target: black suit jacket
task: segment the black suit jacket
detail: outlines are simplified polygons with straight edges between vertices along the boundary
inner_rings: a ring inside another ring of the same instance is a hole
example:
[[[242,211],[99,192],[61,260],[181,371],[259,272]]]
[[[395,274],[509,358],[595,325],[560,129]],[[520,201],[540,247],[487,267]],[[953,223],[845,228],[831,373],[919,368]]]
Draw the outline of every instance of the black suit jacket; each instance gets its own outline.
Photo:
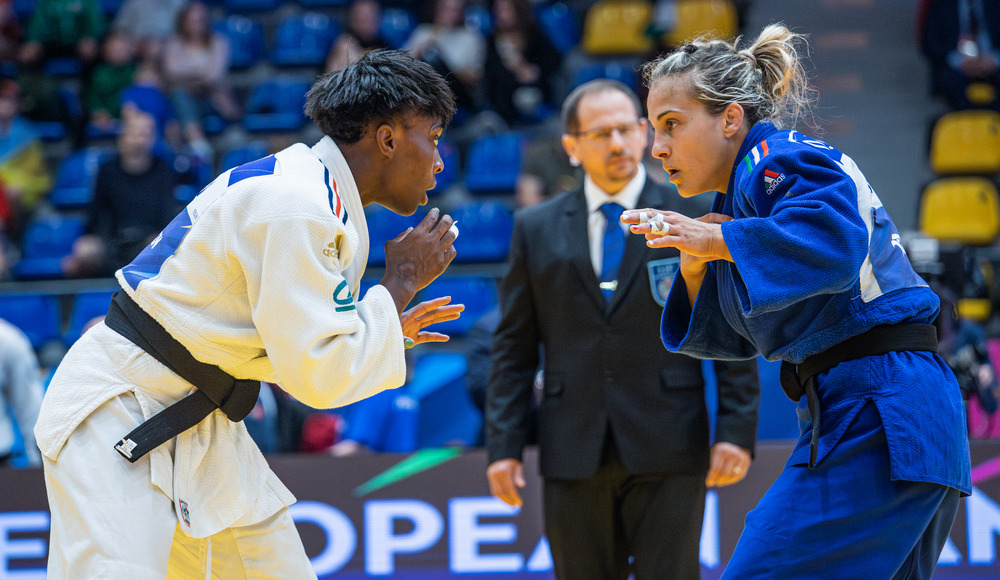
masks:
[[[516,215],[506,272],[501,285],[501,320],[495,334],[486,409],[488,459],[520,458],[529,430],[533,378],[540,362],[545,362],[544,393],[539,416],[540,471],[544,477],[573,479],[591,476],[600,465],[606,432],[610,427],[623,465],[632,473],[706,473],[709,465],[709,423],[700,361],[665,350],[660,337],[661,307],[653,297],[646,263],[680,255],[676,249],[650,249],[642,236],[629,234],[619,276],[619,285],[610,304],[605,303],[590,257],[587,226],[588,213],[582,189],[522,210]],[[720,388],[716,438],[752,450],[755,445],[759,391],[756,360],[714,363]],[[647,179],[637,206],[670,209],[695,217],[685,205],[691,202]]]

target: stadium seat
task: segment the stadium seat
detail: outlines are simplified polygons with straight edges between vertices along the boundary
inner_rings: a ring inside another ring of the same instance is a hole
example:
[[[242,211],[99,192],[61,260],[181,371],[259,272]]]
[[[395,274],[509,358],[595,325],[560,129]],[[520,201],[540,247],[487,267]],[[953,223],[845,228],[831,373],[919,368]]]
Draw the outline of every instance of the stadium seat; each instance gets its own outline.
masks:
[[[31,124],[43,141],[50,142],[59,141],[65,138],[68,134],[67,127],[63,122],[57,121],[36,121]],[[60,88],[58,92],[59,99],[67,112],[67,121],[80,119],[83,113],[82,104],[79,96],[76,91],[65,88]]]
[[[82,65],[78,58],[72,57],[53,57],[45,59],[42,67],[43,71],[47,76],[58,77],[76,77],[82,72]]]
[[[672,29],[663,34],[662,41],[666,46],[678,46],[700,36],[707,36],[730,40],[739,34],[737,11],[735,6],[731,0],[677,0],[674,4],[676,10],[674,24]]]
[[[466,357],[460,352],[429,352],[419,356],[414,369],[414,377],[407,386],[409,396],[418,403],[417,438],[417,448],[424,448],[457,445],[467,447],[477,445],[481,438],[482,428],[482,415],[469,398],[465,382],[468,365]]]
[[[222,0],[226,13],[257,12],[273,12],[278,10],[282,3],[278,0]]]
[[[34,220],[27,225],[21,243],[22,257],[13,267],[14,278],[21,280],[58,279],[63,277],[59,260],[72,252],[73,243],[84,232],[84,218],[80,216],[52,214]]]
[[[351,0],[297,0],[299,5],[305,8],[320,8],[345,7],[350,4]]]
[[[599,0],[589,7],[585,15],[581,44],[584,52],[590,55],[607,55],[644,54],[652,49],[652,39],[645,34],[652,14],[652,4],[644,0]]]
[[[386,7],[382,12],[382,19],[380,25],[379,35],[386,41],[390,48],[398,49],[402,47],[411,34],[417,23],[416,18],[411,11],[401,8]]]
[[[469,147],[467,163],[465,169],[465,185],[471,193],[513,193],[520,170],[522,139],[516,132],[482,137],[473,142]]]
[[[35,349],[39,349],[47,343],[60,338],[60,327],[61,317],[59,296],[47,294],[2,294],[0,298],[0,317],[17,327],[25,333]]]
[[[471,3],[466,5],[465,12],[465,24],[467,28],[480,31],[485,38],[491,36],[493,24],[491,11],[487,6]]]
[[[455,244],[457,255],[454,261],[458,263],[505,261],[508,253],[513,225],[513,214],[499,201],[470,202],[454,209],[448,213],[454,218],[461,233]]]
[[[103,12],[111,18],[117,13],[123,4],[124,0],[98,0],[102,8]]]
[[[570,90],[592,80],[601,79],[612,79],[623,83],[634,91],[638,91],[639,83],[639,75],[632,64],[622,61],[612,60],[608,61],[586,63],[574,69],[571,77]]]
[[[368,260],[368,265],[385,265],[385,259],[384,244],[398,235],[409,227],[415,227],[425,217],[419,213],[411,216],[403,216],[389,210],[373,204],[366,211],[366,219],[369,233],[370,245]]]
[[[110,154],[108,149],[91,147],[72,152],[63,159],[58,168],[54,187],[50,193],[48,199],[57,209],[73,209],[86,207],[93,200],[93,193],[94,183],[100,163]]]
[[[235,70],[246,69],[253,66],[265,55],[265,45],[263,27],[260,23],[246,16],[235,14],[229,16],[215,24],[215,30],[223,34],[228,38],[230,46],[230,67]]]
[[[259,141],[255,142],[250,142],[240,146],[229,149],[224,154],[220,162],[219,174],[245,163],[266,157],[269,153],[267,143]]]
[[[987,245],[992,243],[1000,232],[1000,196],[994,183],[988,179],[976,176],[944,177],[931,182],[923,191],[920,198],[919,225],[921,233],[939,240],[972,245]]]
[[[453,337],[464,336],[481,317],[497,305],[497,292],[495,284],[492,278],[477,276],[441,276],[420,292],[419,298],[421,302],[440,297],[448,296],[452,298],[451,303],[464,305],[465,309],[457,320],[438,323],[427,329],[443,333]]]
[[[580,25],[576,17],[566,4],[562,2],[556,2],[551,4],[541,4],[536,9],[536,21],[555,48],[563,54],[567,53],[580,43],[581,36]]]
[[[62,337],[67,348],[77,341],[82,334],[84,326],[92,319],[106,314],[110,305],[111,299],[116,289],[102,291],[93,291],[81,292],[75,295],[72,302],[68,329]]]
[[[307,82],[289,80],[278,80],[261,83],[253,88],[246,105],[246,113],[242,122],[244,129],[250,132],[266,132],[297,131],[304,125],[306,118],[304,113],[305,95],[311,85]]]
[[[988,110],[963,110],[949,112],[941,116],[933,125],[930,148],[930,164],[933,171],[938,174],[991,174],[1000,171],[1000,113]]]
[[[270,63],[278,67],[317,67],[322,66],[330,49],[341,29],[338,21],[325,14],[314,12],[308,12],[300,14],[293,14],[287,17],[279,24],[275,34],[274,46],[270,56]]]

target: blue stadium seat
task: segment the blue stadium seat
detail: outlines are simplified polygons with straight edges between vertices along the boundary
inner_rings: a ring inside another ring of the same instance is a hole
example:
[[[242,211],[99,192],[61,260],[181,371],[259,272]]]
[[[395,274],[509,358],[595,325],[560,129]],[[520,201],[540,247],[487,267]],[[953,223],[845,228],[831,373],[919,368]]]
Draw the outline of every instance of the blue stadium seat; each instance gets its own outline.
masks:
[[[385,259],[384,244],[398,235],[409,227],[415,227],[423,219],[424,215],[416,214],[409,216],[403,216],[389,210],[373,204],[366,212],[366,219],[369,233],[370,245],[368,264],[373,265],[385,265]]]
[[[477,445],[481,439],[482,427],[482,415],[469,398],[465,382],[468,364],[464,354],[453,352],[429,352],[418,356],[412,381],[407,386],[410,397],[417,401],[419,413],[417,424],[417,447],[422,448],[458,445],[467,447]]]
[[[80,292],[74,296],[71,308],[69,326],[63,337],[64,342],[67,347],[72,346],[82,335],[83,327],[92,319],[107,313],[113,294],[117,289],[112,290]]]
[[[26,334],[34,348],[39,349],[47,343],[60,338],[60,329],[61,317],[59,296],[47,294],[5,294],[0,296],[0,317],[22,330]]]
[[[240,146],[229,149],[224,154],[220,162],[219,174],[245,163],[266,157],[269,154],[267,142],[250,142]]]
[[[271,64],[278,67],[317,67],[323,65],[330,48],[341,30],[338,21],[325,14],[313,12],[308,12],[301,14],[293,14],[285,18],[279,25],[275,33],[274,45],[270,57]]]
[[[49,142],[63,140],[67,135],[67,128],[61,121],[36,121],[31,124],[39,134],[41,140]],[[83,113],[82,103],[77,92],[66,88],[61,88],[58,92],[59,99],[68,112],[71,119],[79,119]]]
[[[465,173],[465,185],[471,193],[512,193],[520,170],[522,139],[520,135],[512,133],[481,137],[473,142],[469,149]]]
[[[80,216],[54,214],[36,219],[27,225],[21,243],[22,257],[13,267],[14,278],[21,280],[56,279],[62,278],[62,271],[59,263],[60,259],[72,252],[73,243],[84,232],[84,218]]]
[[[48,198],[55,207],[61,209],[85,208],[92,201],[94,184],[99,165],[109,154],[109,150],[102,148],[87,148],[72,152],[66,156],[60,164],[56,176],[55,185]]]
[[[74,77],[79,75],[82,70],[82,65],[79,59],[72,57],[54,57],[50,58],[46,58],[43,64],[43,71],[46,75],[56,77]]]
[[[310,87],[310,83],[290,80],[278,80],[265,82],[254,87],[246,104],[246,113],[242,122],[243,128],[250,132],[266,132],[297,131],[306,123],[306,117],[304,113],[305,95]]]
[[[484,37],[489,37],[492,32],[492,14],[487,6],[476,4],[468,4],[465,9],[465,22],[466,26],[473,29],[477,29],[482,33]]]
[[[446,140],[442,140],[439,144],[438,149],[444,163],[444,167],[442,171],[436,175],[436,187],[428,192],[428,196],[432,196],[438,194],[446,190],[456,182],[461,177],[461,166],[460,153],[456,144]]]
[[[277,10],[283,3],[278,0],[221,0],[227,14],[228,13],[257,12],[272,12]]]
[[[454,261],[458,263],[481,262],[497,262],[506,260],[509,249],[513,223],[512,213],[499,201],[470,202],[454,209],[448,213],[456,220],[460,235],[455,244],[457,255]]]
[[[427,328],[453,337],[464,336],[469,331],[479,318],[497,305],[497,292],[495,284],[492,278],[477,276],[441,276],[420,292],[419,301],[425,301],[435,298],[446,296],[451,296],[453,304],[464,304],[465,309],[457,320],[442,322]]]
[[[16,17],[22,26],[27,26],[32,14],[35,12],[35,5],[37,0],[13,0],[13,9]]]
[[[566,4],[562,2],[556,2],[551,4],[541,4],[536,9],[536,20],[550,41],[561,53],[565,54],[578,45],[581,39],[581,29],[579,21]]]
[[[260,23],[246,16],[233,14],[215,23],[215,30],[226,36],[229,40],[231,57],[230,62],[231,69],[239,70],[249,68],[258,62],[265,55],[265,45],[263,27]]]
[[[105,14],[112,18],[117,13],[124,1],[125,0],[99,0],[102,9]]]
[[[591,62],[573,70],[571,77],[570,90],[588,81],[599,79],[610,79],[620,81],[634,91],[639,89],[639,79],[638,72],[628,63],[615,60],[609,61]]]
[[[351,2],[351,0],[298,0],[298,4],[305,8],[320,8],[341,7],[348,6]]]
[[[388,7],[382,10],[382,17],[379,34],[391,48],[397,49],[402,48],[416,26],[417,20],[413,13],[403,8],[396,8]]]

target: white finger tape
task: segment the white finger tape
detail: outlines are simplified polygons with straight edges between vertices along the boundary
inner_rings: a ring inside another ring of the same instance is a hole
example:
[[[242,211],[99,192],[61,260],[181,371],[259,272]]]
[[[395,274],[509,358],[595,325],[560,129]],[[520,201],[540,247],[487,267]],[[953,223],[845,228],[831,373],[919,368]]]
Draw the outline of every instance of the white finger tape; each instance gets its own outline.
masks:
[[[459,234],[459,230],[456,223],[453,223],[450,228],[450,230],[454,235],[456,240]]]
[[[662,214],[658,214],[648,221],[650,228],[650,233],[658,235],[665,235],[669,233],[670,229],[670,225],[664,221]]]

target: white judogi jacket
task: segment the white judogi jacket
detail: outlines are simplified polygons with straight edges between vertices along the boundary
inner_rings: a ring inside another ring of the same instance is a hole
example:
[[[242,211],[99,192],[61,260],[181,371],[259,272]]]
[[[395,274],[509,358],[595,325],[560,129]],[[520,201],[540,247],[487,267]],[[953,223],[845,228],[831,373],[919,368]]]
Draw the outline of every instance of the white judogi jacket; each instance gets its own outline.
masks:
[[[267,158],[227,171],[201,192],[133,262],[115,274],[124,290],[202,362],[214,364],[237,378],[275,382],[300,401],[317,408],[339,407],[403,384],[405,377],[403,335],[395,305],[387,289],[376,284],[361,301],[355,300],[369,251],[367,226],[356,183],[339,149],[328,136],[311,148],[300,143]],[[263,520],[295,499],[274,474],[241,423],[233,423],[218,409],[200,424],[148,454],[151,481],[173,500],[180,527],[193,537],[206,537],[234,525],[248,525]],[[147,419],[189,393],[193,387],[140,349],[102,324],[86,334],[68,353],[47,391],[35,432],[42,454],[54,461],[75,427],[106,400],[133,390]],[[107,433],[109,449],[126,433]]]

